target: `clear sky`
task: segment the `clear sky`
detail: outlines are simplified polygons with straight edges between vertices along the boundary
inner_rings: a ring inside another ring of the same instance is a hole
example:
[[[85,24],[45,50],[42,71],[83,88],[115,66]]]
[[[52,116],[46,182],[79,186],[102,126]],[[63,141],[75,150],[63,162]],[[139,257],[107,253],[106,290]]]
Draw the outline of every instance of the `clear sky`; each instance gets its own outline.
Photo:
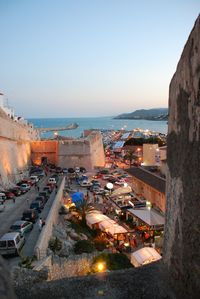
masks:
[[[126,112],[131,112],[140,108],[167,107],[168,101],[168,88],[184,45],[200,11],[200,0],[69,0],[0,0],[0,92],[4,93],[15,110],[17,114],[26,117],[78,117],[115,115]]]

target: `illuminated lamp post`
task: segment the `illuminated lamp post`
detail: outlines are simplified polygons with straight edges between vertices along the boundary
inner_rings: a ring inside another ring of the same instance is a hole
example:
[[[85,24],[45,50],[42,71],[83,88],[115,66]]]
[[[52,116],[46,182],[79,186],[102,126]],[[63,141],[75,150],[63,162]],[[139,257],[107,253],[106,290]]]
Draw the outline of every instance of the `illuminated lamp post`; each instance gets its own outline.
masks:
[[[109,183],[106,184],[106,186],[109,190],[111,195],[111,191],[113,188],[113,184],[109,182]]]

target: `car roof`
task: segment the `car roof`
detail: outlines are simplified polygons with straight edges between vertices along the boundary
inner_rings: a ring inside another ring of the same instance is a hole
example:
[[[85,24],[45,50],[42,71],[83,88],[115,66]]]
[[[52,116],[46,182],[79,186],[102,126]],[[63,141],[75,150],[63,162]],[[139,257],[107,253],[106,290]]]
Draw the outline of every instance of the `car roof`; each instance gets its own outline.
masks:
[[[19,232],[11,232],[4,234],[0,239],[0,241],[4,241],[9,240],[15,238],[18,234],[19,236]]]
[[[19,220],[15,222],[12,226],[19,225],[20,226],[28,221]]]

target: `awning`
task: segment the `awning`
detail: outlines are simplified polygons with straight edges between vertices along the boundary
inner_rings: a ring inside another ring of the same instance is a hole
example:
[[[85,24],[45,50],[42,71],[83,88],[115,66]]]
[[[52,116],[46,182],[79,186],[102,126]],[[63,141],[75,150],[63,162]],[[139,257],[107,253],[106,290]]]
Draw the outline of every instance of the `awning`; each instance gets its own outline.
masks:
[[[129,212],[150,226],[159,226],[164,225],[165,221],[165,220],[164,216],[161,215],[156,212],[152,209],[141,208],[139,209],[128,209],[127,211]]]
[[[132,188],[129,186],[125,187],[121,187],[117,189],[115,189],[112,193],[110,197],[112,198],[118,196],[125,194],[127,194],[131,192],[132,192]]]
[[[131,254],[131,263],[136,267],[137,267],[154,262],[162,258],[160,255],[154,248],[150,247],[145,247],[143,248],[138,250],[132,253]]]

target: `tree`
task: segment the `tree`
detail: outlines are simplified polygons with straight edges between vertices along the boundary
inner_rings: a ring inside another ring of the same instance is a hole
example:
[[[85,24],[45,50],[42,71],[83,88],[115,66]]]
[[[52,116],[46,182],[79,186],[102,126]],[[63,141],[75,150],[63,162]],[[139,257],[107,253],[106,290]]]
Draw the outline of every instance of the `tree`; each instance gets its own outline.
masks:
[[[81,216],[82,222],[84,225],[86,222],[86,213],[92,210],[93,208],[93,206],[84,199],[79,203],[78,207],[77,205],[77,210]]]
[[[129,160],[130,166],[131,168],[132,161],[136,156],[133,151],[129,150],[125,156],[124,157],[125,161],[126,159]]]

